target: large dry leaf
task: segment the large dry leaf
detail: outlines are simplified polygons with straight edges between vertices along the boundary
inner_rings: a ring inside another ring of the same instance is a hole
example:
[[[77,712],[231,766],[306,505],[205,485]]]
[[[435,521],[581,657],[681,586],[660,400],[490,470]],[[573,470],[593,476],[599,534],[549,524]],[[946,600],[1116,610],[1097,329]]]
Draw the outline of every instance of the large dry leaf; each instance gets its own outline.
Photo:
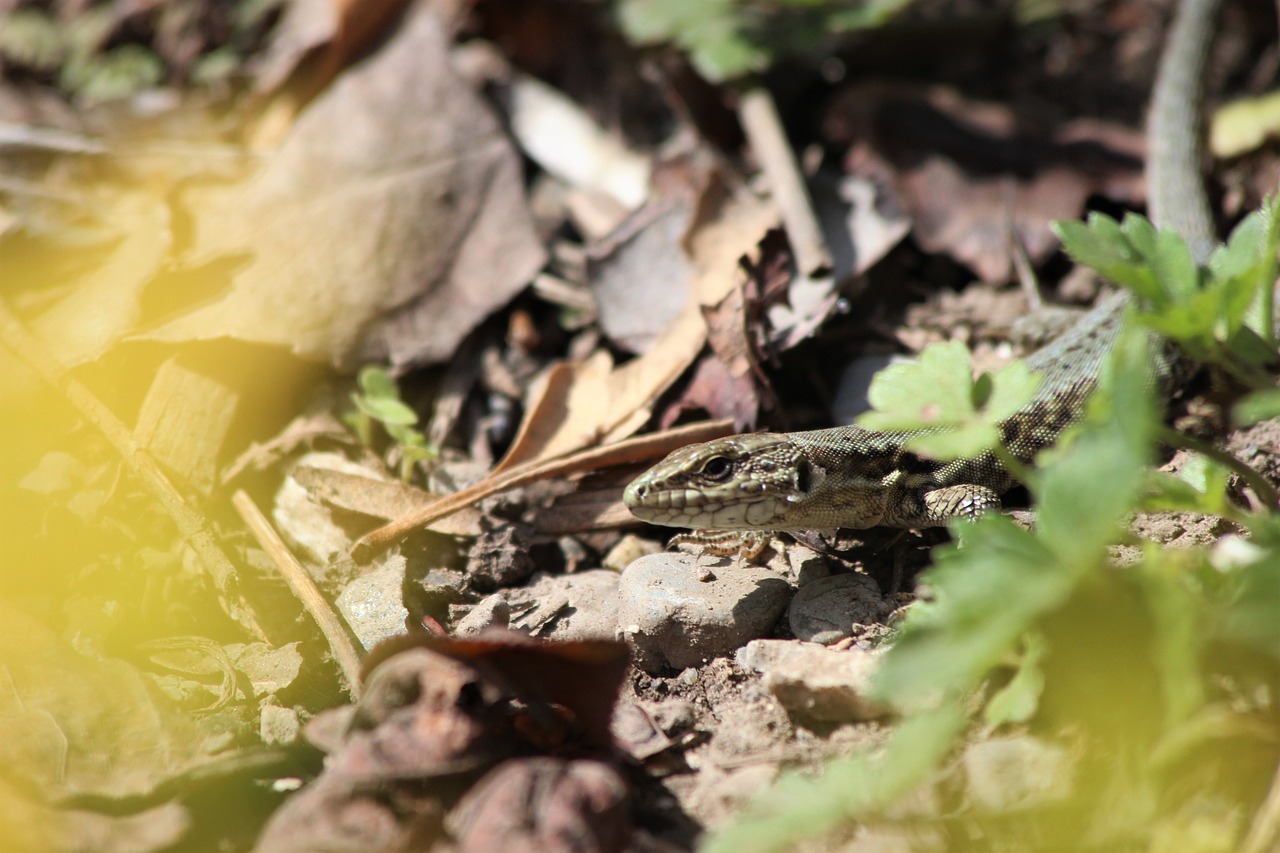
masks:
[[[171,249],[170,219],[168,207],[149,194],[120,194],[102,216],[121,237],[102,262],[79,278],[61,299],[31,321],[31,328],[65,366],[73,366],[97,359],[133,330],[142,313],[140,301],[144,289]],[[37,266],[31,274],[39,274]]]
[[[304,112],[280,148],[266,160],[258,174],[242,185],[190,193],[195,247],[187,260],[193,265],[248,258],[219,299],[173,320],[147,336],[168,341],[224,337],[287,347],[300,356],[346,366],[388,358],[396,367],[446,360],[470,329],[522,289],[545,260],[525,205],[518,160],[500,126],[480,97],[452,70],[442,26],[431,13],[419,9],[376,55],[348,70]]]

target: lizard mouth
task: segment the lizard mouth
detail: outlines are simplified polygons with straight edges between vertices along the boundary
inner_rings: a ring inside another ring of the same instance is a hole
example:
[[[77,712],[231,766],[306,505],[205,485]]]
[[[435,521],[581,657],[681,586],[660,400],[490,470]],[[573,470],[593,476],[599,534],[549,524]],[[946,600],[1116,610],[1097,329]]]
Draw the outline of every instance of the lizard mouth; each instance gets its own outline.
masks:
[[[636,517],[644,521],[665,526],[690,528],[733,529],[765,529],[787,503],[785,496],[760,492],[745,494],[736,489],[721,500],[711,491],[676,487],[665,487],[659,483],[632,482],[624,491],[623,502]]]

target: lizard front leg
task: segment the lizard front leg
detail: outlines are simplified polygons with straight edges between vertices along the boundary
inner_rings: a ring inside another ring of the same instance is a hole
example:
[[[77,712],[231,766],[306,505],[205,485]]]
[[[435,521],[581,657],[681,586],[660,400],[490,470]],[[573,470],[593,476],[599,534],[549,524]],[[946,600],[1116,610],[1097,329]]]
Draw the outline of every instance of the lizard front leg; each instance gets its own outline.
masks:
[[[998,511],[1002,506],[999,494],[987,486],[966,483],[930,489],[904,489],[887,502],[885,515],[880,523],[891,526],[917,528],[944,526],[953,519],[973,520],[987,511]]]

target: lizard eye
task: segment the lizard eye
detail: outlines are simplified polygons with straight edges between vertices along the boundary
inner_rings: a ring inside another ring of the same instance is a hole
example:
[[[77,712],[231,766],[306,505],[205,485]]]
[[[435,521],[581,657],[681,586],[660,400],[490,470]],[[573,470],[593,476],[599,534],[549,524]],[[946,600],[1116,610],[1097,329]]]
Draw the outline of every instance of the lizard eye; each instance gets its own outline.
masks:
[[[731,463],[729,459],[723,456],[714,456],[704,462],[700,470],[701,474],[712,479],[718,480],[726,478],[729,474],[731,470]]]

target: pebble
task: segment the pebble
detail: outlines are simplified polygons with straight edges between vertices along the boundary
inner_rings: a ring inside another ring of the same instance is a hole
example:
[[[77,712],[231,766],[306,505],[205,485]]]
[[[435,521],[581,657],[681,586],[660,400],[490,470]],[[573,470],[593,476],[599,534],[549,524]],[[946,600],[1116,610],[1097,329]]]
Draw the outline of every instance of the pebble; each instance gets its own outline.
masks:
[[[818,644],[789,640],[754,640],[737,653],[736,661],[742,668],[760,673],[764,685],[787,711],[798,718],[818,723],[838,723],[872,720],[888,715],[889,710],[868,697],[868,684],[883,651],[852,648],[837,651]]]
[[[828,645],[855,634],[856,627],[878,622],[889,609],[875,581],[867,575],[851,572],[821,578],[801,587],[791,602],[788,613],[789,624],[793,635],[800,640]]]
[[[368,650],[384,639],[406,633],[407,610],[403,603],[403,591],[407,560],[399,554],[391,553],[379,558],[380,564],[364,574],[350,581],[336,599],[335,604],[364,648]]]
[[[714,657],[730,654],[749,640],[769,633],[785,608],[792,590],[787,581],[765,568],[735,565],[729,558],[714,559],[681,552],[666,552],[640,558],[627,567],[620,577],[617,617],[620,635],[632,645],[637,666],[652,675],[668,668],[679,670],[697,666]]]

